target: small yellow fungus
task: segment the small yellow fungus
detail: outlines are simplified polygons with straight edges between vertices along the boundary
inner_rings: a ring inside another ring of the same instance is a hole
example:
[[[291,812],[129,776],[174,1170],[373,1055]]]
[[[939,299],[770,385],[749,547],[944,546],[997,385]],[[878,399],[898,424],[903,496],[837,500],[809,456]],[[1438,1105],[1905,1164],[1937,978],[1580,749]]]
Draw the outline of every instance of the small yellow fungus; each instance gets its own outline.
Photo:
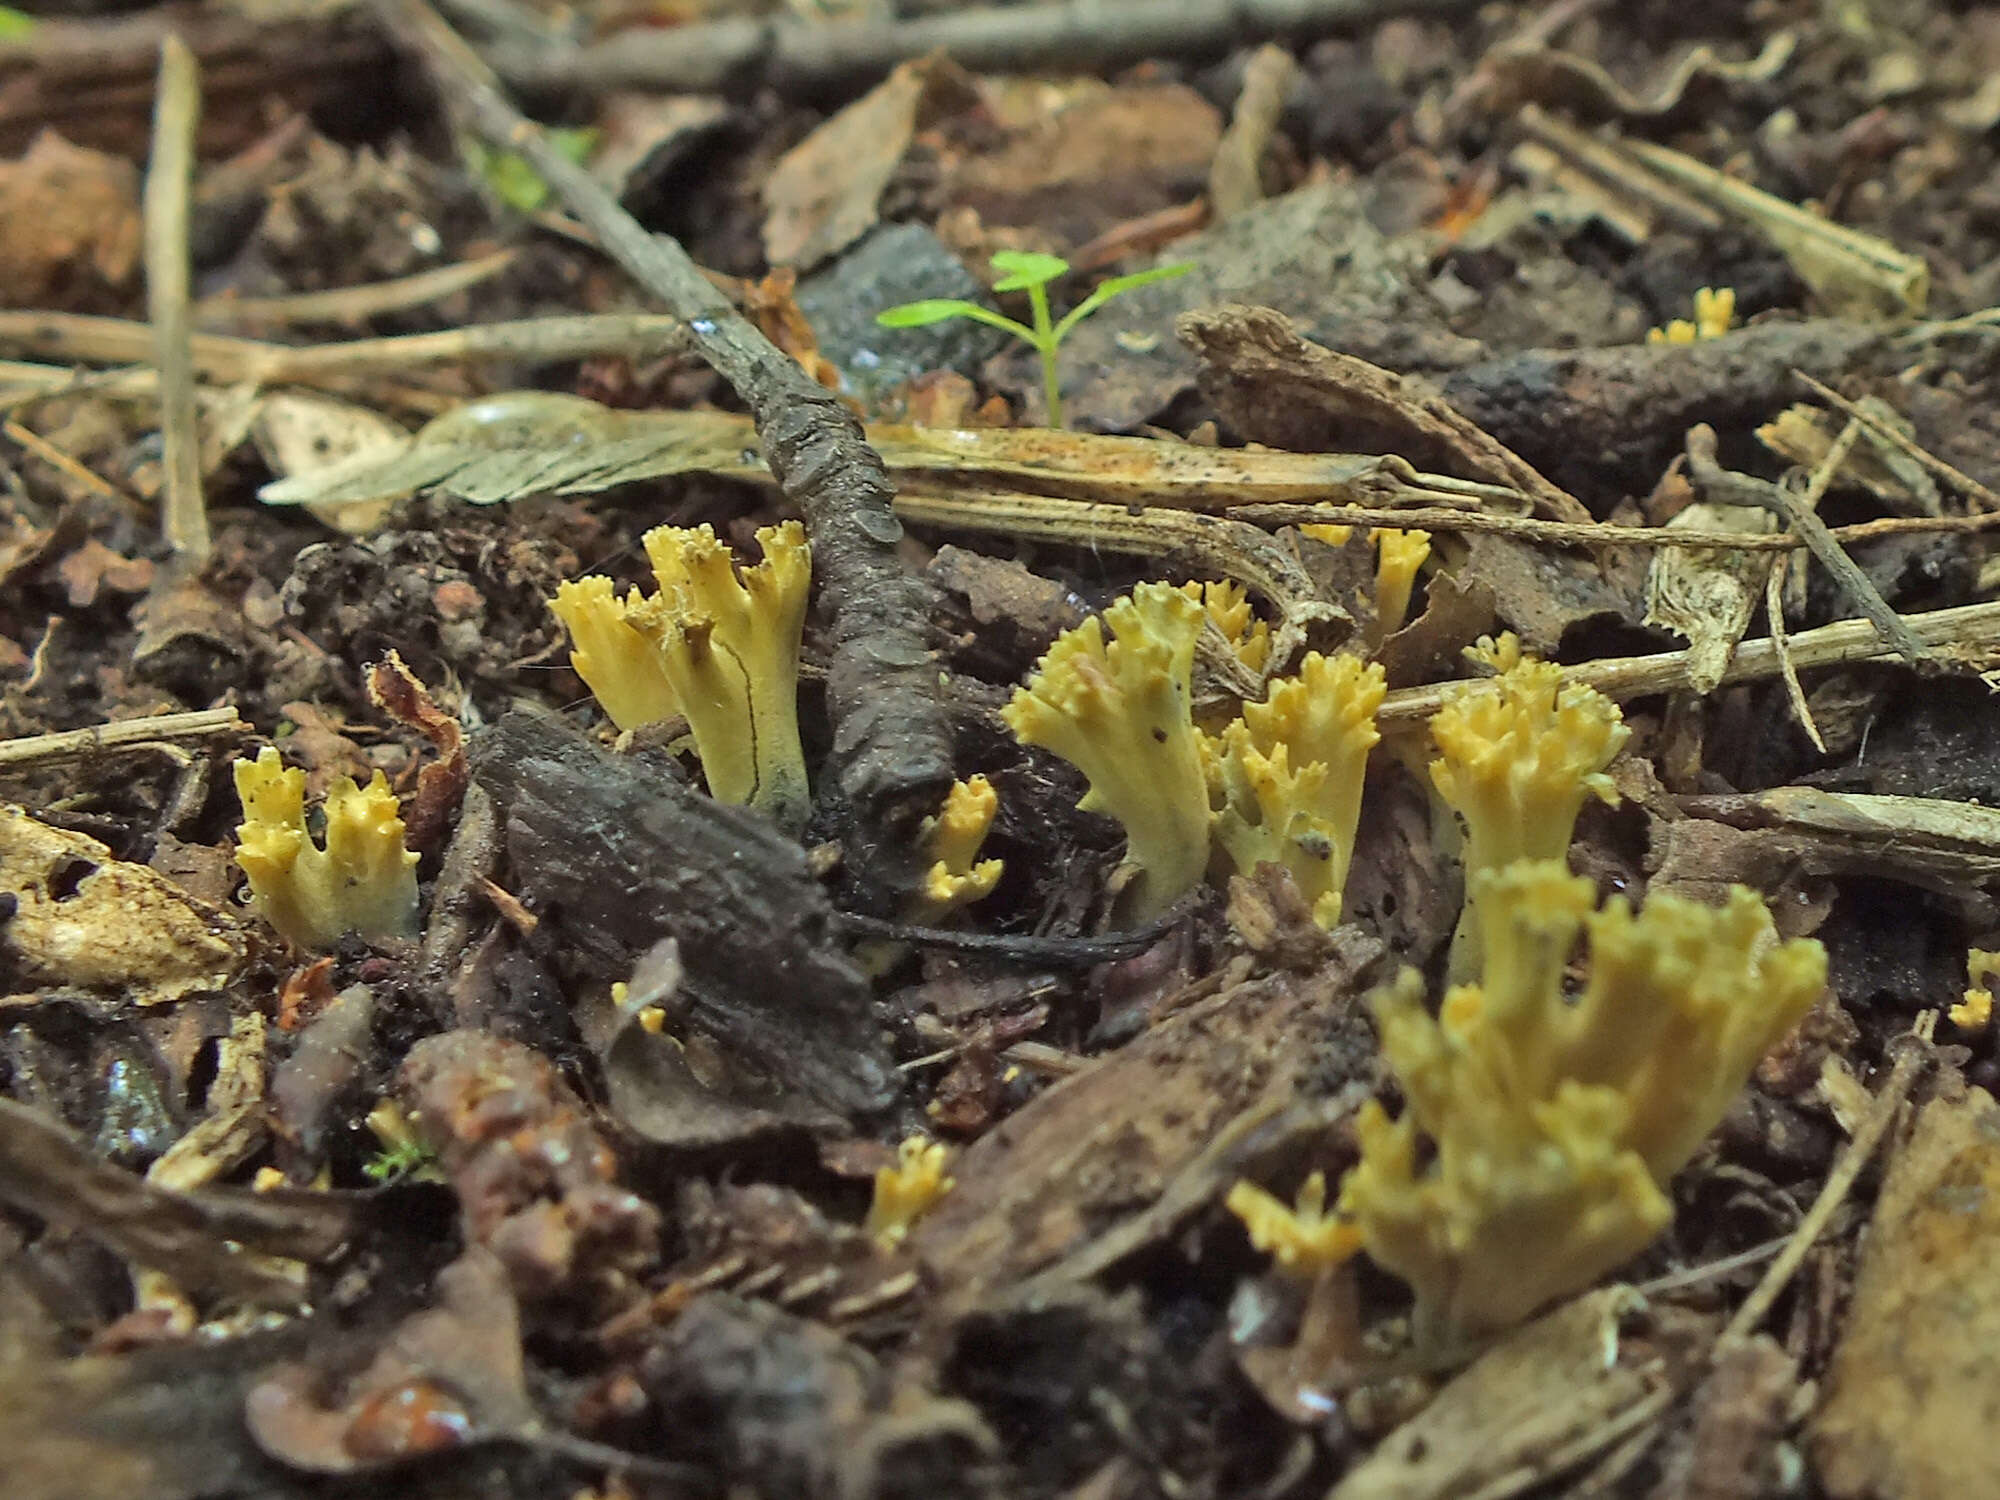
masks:
[[[1630,736],[1616,705],[1592,688],[1564,682],[1560,667],[1527,657],[1510,634],[1482,641],[1467,654],[1499,670],[1497,677],[1460,686],[1431,719],[1430,730],[1439,756],[1429,764],[1433,785],[1463,822],[1467,900],[1452,947],[1451,976],[1462,980],[1477,969],[1480,927],[1475,916],[1479,875],[1524,860],[1564,860],[1585,798],[1593,795],[1615,805],[1618,794],[1605,770]]]
[[[1584,1286],[1644,1248],[1672,1217],[1664,1186],[1713,1129],[1757,1062],[1810,1008],[1825,984],[1825,950],[1810,939],[1779,943],[1761,899],[1738,886],[1719,909],[1660,894],[1636,914],[1622,899],[1594,911],[1591,882],[1539,861],[1479,876],[1485,959],[1481,984],[1454,987],[1433,1019],[1413,970],[1373,998],[1383,1050],[1409,1102],[1397,1121],[1371,1103],[1358,1119],[1362,1158],[1343,1183],[1339,1208],[1357,1227],[1371,1258],[1412,1284],[1420,1336],[1433,1342],[1499,1329]],[[1580,932],[1587,935],[1590,976],[1579,996],[1564,994],[1564,966]]]
[[[956,781],[947,794],[943,808],[938,816],[925,819],[919,830],[919,840],[930,862],[921,891],[906,910],[906,920],[923,925],[935,924],[943,916],[991,893],[1003,872],[1003,861],[976,858],[997,814],[998,797],[985,775],[976,775],[967,780]]]
[[[1401,628],[1406,619],[1417,573],[1431,553],[1431,536],[1427,531],[1380,528],[1369,531],[1369,537],[1377,549],[1376,590],[1376,618],[1368,636],[1371,644],[1377,645]],[[1344,525],[1313,523],[1299,526],[1300,533],[1333,547],[1344,547],[1352,536],[1353,527]]]
[[[660,587],[656,596],[627,608],[628,619],[654,644],[678,709],[689,722],[710,791],[719,801],[751,805],[791,830],[802,828],[811,809],[797,714],[798,659],[810,585],[810,550],[798,522],[758,531],[764,560],[741,570],[711,528],[656,527],[642,539]]]
[[[594,576],[562,582],[550,606],[572,639],[571,665],[619,730],[629,730],[674,716],[680,709],[656,647],[632,624],[632,616],[642,603],[636,589],[621,603],[609,578]]]
[[[1649,343],[1687,344],[1720,337],[1727,333],[1734,323],[1736,298],[1733,288],[1714,289],[1705,287],[1697,290],[1693,298],[1694,317],[1692,321],[1677,319],[1670,322],[1665,328],[1655,327],[1649,330],[1647,337]]]
[[[880,1168],[875,1175],[874,1193],[864,1230],[883,1251],[891,1251],[900,1245],[916,1221],[956,1184],[945,1172],[950,1156],[945,1146],[913,1135],[899,1145],[897,1166]]]
[[[255,760],[238,759],[233,774],[245,821],[237,828],[237,860],[249,879],[253,908],[291,941],[303,948],[328,948],[349,930],[368,936],[414,936],[419,896],[415,873],[418,856],[406,850],[399,803],[379,770],[365,788],[345,776],[334,779],[324,800],[324,848],[314,843],[304,816],[305,772],[283,766],[277,749],[266,746]]]
[[[1271,1255],[1281,1270],[1309,1281],[1349,1260],[1363,1244],[1359,1227],[1326,1209],[1325,1174],[1316,1170],[1304,1180],[1291,1206],[1246,1179],[1235,1183],[1224,1202],[1227,1209],[1243,1222],[1252,1246]]]
[[[1184,583],[1181,591],[1200,604],[1247,669],[1261,674],[1268,662],[1271,642],[1269,625],[1256,616],[1247,591],[1239,584],[1231,580]]]
[[[1314,761],[1292,771],[1286,745],[1278,744],[1267,753],[1257,749],[1246,726],[1240,721],[1230,724],[1218,741],[1211,742],[1212,761],[1223,804],[1214,816],[1213,837],[1236,870],[1247,875],[1264,861],[1283,865],[1310,906],[1316,922],[1330,928],[1338,923],[1346,858],[1335,830],[1318,811],[1325,798],[1327,767]]]
[[[1297,674],[1271,683],[1265,703],[1244,705],[1241,720],[1207,743],[1212,784],[1221,804],[1214,817],[1214,838],[1236,870],[1247,875],[1259,862],[1272,861],[1287,868],[1321,926],[1336,925],[1355,840],[1368,755],[1380,737],[1375,718],[1387,690],[1382,667],[1347,656],[1326,657],[1316,652],[1306,655]]]
[[[1378,548],[1376,588],[1376,619],[1372,634],[1377,644],[1401,628],[1405,621],[1418,572],[1431,553],[1431,534],[1421,530],[1380,529],[1374,533]]]
[[[1968,985],[1960,1002],[1949,1007],[1948,1018],[1963,1031],[1972,1032],[1984,1030],[1992,1018],[1993,1000],[1990,985],[1995,974],[2000,974],[2000,952],[1974,949],[1968,952]]]
[[[1048,749],[1079,768],[1090,783],[1080,809],[1110,814],[1128,834],[1127,863],[1137,872],[1120,897],[1123,916],[1141,922],[1158,915],[1202,879],[1209,857],[1209,800],[1201,748],[1191,715],[1192,662],[1204,619],[1203,606],[1169,583],[1146,583],[1057,639],[1001,715],[1020,742]]]

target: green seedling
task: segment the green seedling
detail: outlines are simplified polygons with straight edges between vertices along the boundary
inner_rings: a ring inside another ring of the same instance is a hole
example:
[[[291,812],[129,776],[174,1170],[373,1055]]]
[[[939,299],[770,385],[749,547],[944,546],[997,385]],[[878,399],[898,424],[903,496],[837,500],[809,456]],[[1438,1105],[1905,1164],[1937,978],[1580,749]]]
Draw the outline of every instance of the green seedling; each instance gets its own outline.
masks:
[[[379,1185],[406,1179],[434,1180],[438,1178],[437,1157],[418,1142],[410,1141],[381,1149],[363,1163],[362,1172]]]
[[[916,327],[965,317],[1007,331],[1036,349],[1041,361],[1048,423],[1057,429],[1063,425],[1056,355],[1063,340],[1080,322],[1120,294],[1143,285],[1176,277],[1195,269],[1191,261],[1108,279],[1097,286],[1091,294],[1058,322],[1052,320],[1047,286],[1071,270],[1068,262],[1051,254],[1000,250],[992,256],[992,268],[1003,275],[992,287],[996,293],[1026,291],[1033,323],[1024,324],[977,303],[959,299],[925,299],[892,307],[878,314],[877,323],[892,328]]]

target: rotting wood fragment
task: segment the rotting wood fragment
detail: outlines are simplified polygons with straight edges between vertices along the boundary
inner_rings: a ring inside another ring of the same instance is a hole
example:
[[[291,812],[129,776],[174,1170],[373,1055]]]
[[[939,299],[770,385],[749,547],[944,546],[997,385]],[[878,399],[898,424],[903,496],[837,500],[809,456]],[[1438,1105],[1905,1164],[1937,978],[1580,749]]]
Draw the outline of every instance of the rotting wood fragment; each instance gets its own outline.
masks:
[[[687,972],[667,1027],[678,1034],[685,1028],[709,1040],[730,1076],[721,1089],[760,1106],[792,1094],[839,1116],[861,1115],[887,1108],[898,1087],[885,1040],[872,1019],[867,982],[834,937],[832,908],[798,848],[752,811],[715,803],[640,759],[608,755],[547,718],[516,713],[474,739],[474,777],[501,808],[514,889],[541,918],[558,961],[601,985],[628,978],[638,956],[668,936],[677,940]]]

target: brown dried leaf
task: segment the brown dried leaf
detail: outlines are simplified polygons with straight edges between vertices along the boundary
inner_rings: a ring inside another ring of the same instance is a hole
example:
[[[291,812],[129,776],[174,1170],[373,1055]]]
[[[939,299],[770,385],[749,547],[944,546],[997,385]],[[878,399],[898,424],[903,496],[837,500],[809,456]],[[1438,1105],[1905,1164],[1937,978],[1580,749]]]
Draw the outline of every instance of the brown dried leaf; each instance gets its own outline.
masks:
[[[1659,1358],[1605,1358],[1621,1349],[1619,1322],[1640,1304],[1629,1288],[1615,1286],[1578,1298],[1506,1337],[1448,1385],[1419,1415],[1402,1425],[1334,1488],[1327,1500],[1450,1500],[1488,1491],[1503,1476],[1524,1471],[1546,1478],[1579,1466],[1629,1432],[1637,1419],[1663,1411],[1673,1396],[1667,1362]]]
[[[1230,423],[1248,436],[1294,451],[1369,451],[1398,453],[1415,464],[1522,490],[1556,518],[1581,523],[1592,519],[1584,506],[1420,383],[1353,356],[1337,353],[1307,339],[1287,316],[1272,308],[1237,304],[1189,312],[1176,321],[1175,332],[1203,360],[1201,387]]]
[[[437,751],[439,759],[420,769],[415,796],[404,801],[405,843],[408,848],[424,852],[440,840],[465,791],[470,775],[460,722],[439,708],[427,689],[402,660],[398,652],[391,650],[386,660],[369,666],[366,683],[371,701],[400,724],[425,736]]]
[[[827,120],[777,162],[765,182],[763,244],[770,264],[806,270],[846,248],[876,224],[878,202],[921,123],[971,106],[977,99],[977,85],[948,59],[941,55],[899,64],[881,84]]]
[[[51,130],[44,130],[19,160],[0,164],[0,222],[8,226],[0,247],[0,302],[8,306],[73,308],[128,286],[138,266],[141,244],[138,173],[128,160],[72,145]]]

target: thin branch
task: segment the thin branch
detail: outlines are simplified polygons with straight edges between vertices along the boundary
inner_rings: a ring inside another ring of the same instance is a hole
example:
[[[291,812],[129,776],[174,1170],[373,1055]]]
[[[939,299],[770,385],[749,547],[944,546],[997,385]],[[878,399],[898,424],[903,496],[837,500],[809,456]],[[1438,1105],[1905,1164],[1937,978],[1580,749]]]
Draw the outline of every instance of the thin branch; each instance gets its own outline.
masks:
[[[1565,680],[1587,684],[1617,700],[1629,699],[1683,688],[1688,680],[1691,652],[1684,650],[1645,656],[1601,659],[1564,668]],[[2000,648],[2000,602],[1988,602],[1904,616],[1904,622],[1922,645],[1965,653],[1991,653]],[[1790,636],[1788,649],[1797,668],[1811,668],[1878,659],[1896,654],[1869,620],[1852,618]],[[1441,683],[1396,690],[1387,696],[1379,717],[1384,726],[1422,721],[1434,714],[1457,684]],[[1780,672],[1779,648],[1767,637],[1741,641],[1720,681],[1726,684],[1766,678]]]
[[[0,768],[14,770],[98,755],[127,752],[152,745],[246,733],[250,727],[232,707],[124,719],[81,729],[0,740]]]
[[[1794,370],[1796,377],[1821,399],[1863,425],[1876,437],[1903,451],[1915,461],[1990,511],[2000,510],[2000,496],[1988,487],[1924,448],[1891,424],[1881,421],[1860,404],[1848,400],[1823,383],[1802,371]]]
[[[1782,1252],[1736,1312],[1715,1345],[1718,1354],[1752,1335],[1853,1187],[1896,1116],[1930,1054],[1929,1044],[1937,1013],[1930,1011],[1919,1017],[1914,1033],[1897,1039],[1893,1046],[1897,1054],[1893,1069],[1816,1198],[1791,1235]]]
[[[510,248],[474,260],[448,265],[403,277],[355,286],[263,298],[222,295],[205,298],[194,307],[195,320],[202,327],[272,327],[299,324],[357,324],[370,317],[427,305],[478,285],[509,268],[519,256]]]
[[[1807,548],[1806,541],[1788,533],[1750,533],[1594,523],[1574,523],[1490,512],[1436,507],[1369,507],[1297,503],[1263,503],[1228,507],[1231,517],[1270,527],[1304,524],[1333,524],[1508,535],[1519,540],[1566,546],[1625,546],[1788,552]],[[1844,545],[1920,533],[1976,533],[2000,529],[2000,511],[1960,516],[1891,517],[1830,529],[1829,534]]]
[[[162,39],[151,157],[144,191],[144,234],[149,313],[161,386],[161,427],[164,447],[163,532],[177,556],[197,566],[210,552],[211,541],[205,509],[194,366],[191,349],[190,262],[188,212],[201,100],[199,70],[193,54],[175,33]]]
[[[1477,0],[1125,0],[1115,5],[1076,0],[1072,3],[972,9],[909,20],[832,26],[817,22],[734,19],[661,30],[633,29],[602,42],[565,51],[543,47],[495,47],[490,56],[509,82],[526,88],[600,92],[623,89],[684,93],[768,89],[782,95],[863,87],[901,62],[943,51],[971,72],[1034,71],[1056,65],[1072,73],[1114,68],[1158,56],[1216,55],[1253,42],[1364,27],[1399,14],[1449,15],[1472,11]]]
[[[674,239],[647,231],[590,174],[550,146],[545,135],[503,96],[491,71],[424,0],[378,0],[378,11],[405,43],[420,51],[456,120],[496,148],[518,152],[626,271],[686,324],[701,355],[731,384],[752,412],[768,466],[786,496],[802,510],[812,540],[822,602],[832,618],[828,705],[835,736],[828,769],[860,837],[848,849],[858,868],[896,884],[915,876],[915,826],[934,811],[952,778],[951,737],[926,639],[928,589],[904,571],[894,546],[903,533],[891,509],[893,490],[884,464],[845,405],[766,339],[720,294]]]

